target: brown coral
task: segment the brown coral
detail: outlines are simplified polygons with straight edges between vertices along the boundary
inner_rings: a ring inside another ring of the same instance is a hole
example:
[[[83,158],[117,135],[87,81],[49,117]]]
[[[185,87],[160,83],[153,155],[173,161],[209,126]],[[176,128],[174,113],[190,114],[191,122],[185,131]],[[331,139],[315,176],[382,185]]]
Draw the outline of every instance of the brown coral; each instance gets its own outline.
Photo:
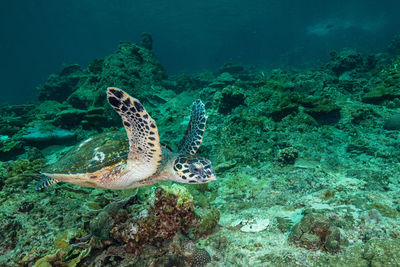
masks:
[[[154,204],[147,212],[147,216],[145,215],[138,219],[136,218],[130,218],[124,223],[115,225],[111,231],[111,236],[118,241],[126,244],[126,250],[131,253],[137,251],[142,245],[147,244],[158,245],[172,238],[178,231],[187,232],[190,227],[194,222],[195,216],[193,206],[193,202],[178,202],[179,197],[160,188],[155,191],[155,199]]]

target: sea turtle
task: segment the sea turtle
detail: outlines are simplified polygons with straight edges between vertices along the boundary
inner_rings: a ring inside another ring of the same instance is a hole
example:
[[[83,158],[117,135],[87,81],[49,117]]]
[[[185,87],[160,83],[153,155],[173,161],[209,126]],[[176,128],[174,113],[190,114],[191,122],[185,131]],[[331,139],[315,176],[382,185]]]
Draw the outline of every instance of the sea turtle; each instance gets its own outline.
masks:
[[[210,160],[195,155],[201,144],[205,128],[207,118],[204,105],[200,100],[195,101],[192,106],[191,117],[179,152],[175,153],[160,144],[158,130],[155,122],[146,111],[141,103],[136,99],[130,96],[121,89],[110,87],[107,91],[107,98],[110,105],[121,117],[127,134],[118,131],[103,133],[82,142],[74,147],[55,163],[48,166],[41,173],[47,177],[41,180],[36,186],[38,190],[61,181],[85,187],[113,189],[118,190],[133,188],[154,184],[162,180],[170,180],[182,183],[206,183],[217,179]]]

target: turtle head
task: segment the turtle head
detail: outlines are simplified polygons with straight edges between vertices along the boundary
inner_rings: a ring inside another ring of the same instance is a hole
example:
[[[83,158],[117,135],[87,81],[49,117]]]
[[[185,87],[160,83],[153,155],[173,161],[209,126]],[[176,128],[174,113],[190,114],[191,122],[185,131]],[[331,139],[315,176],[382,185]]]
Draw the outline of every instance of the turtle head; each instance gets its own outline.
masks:
[[[175,178],[174,180],[181,183],[188,183],[192,184],[207,183],[217,179],[211,163],[208,159],[189,155],[185,156],[179,156],[174,160],[173,165],[173,169]]]

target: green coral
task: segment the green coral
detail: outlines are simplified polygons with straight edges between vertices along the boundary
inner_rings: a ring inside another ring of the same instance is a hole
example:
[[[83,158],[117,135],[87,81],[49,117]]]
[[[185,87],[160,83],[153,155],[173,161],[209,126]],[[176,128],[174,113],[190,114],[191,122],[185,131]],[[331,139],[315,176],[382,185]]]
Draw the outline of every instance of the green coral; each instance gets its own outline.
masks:
[[[196,214],[199,218],[198,221],[199,221],[195,230],[195,232],[196,236],[201,237],[205,235],[211,234],[213,230],[214,230],[218,223],[220,218],[220,213],[218,209],[214,207],[204,210],[196,210]]]
[[[193,197],[190,193],[184,186],[178,184],[174,184],[171,186],[159,186],[168,194],[174,195],[177,199],[177,203],[176,204],[177,208],[180,208],[182,206],[186,209],[191,206],[193,205]]]

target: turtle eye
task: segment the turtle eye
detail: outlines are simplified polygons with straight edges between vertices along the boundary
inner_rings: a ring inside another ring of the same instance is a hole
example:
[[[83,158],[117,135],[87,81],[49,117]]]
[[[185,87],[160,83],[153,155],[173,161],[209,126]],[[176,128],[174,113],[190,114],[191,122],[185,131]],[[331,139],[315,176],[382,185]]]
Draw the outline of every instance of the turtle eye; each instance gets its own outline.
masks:
[[[190,168],[190,172],[199,175],[197,174],[201,174],[203,173],[203,169],[199,166],[195,165],[197,164],[191,164],[189,170]]]

